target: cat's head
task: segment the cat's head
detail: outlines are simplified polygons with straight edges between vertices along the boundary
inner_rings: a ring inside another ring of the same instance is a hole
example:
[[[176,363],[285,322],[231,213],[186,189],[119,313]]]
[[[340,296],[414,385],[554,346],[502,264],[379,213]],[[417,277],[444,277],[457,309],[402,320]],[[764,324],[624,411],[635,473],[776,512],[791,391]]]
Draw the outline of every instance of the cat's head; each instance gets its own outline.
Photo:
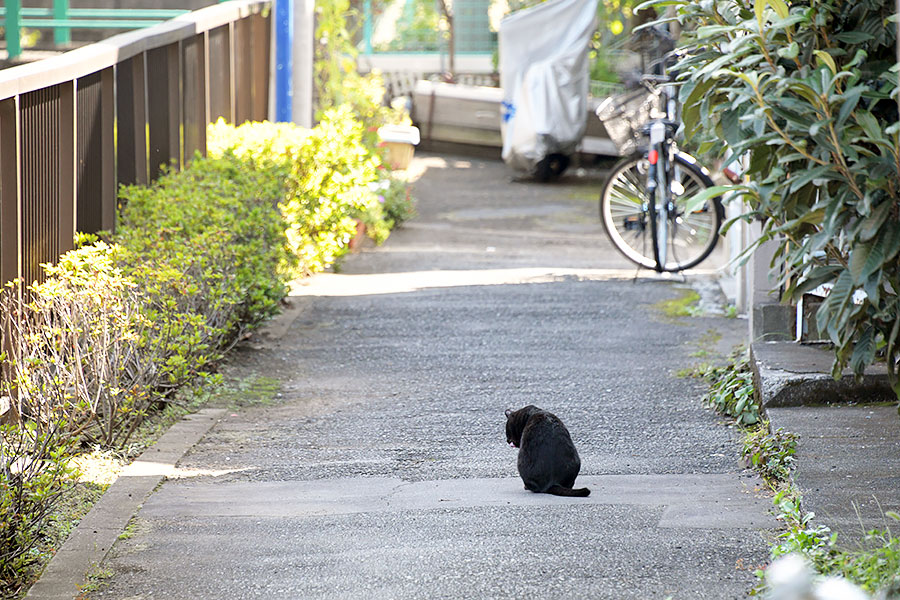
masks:
[[[513,447],[518,448],[520,444],[522,433],[529,419],[534,412],[541,410],[533,405],[529,405],[519,410],[506,409],[505,414],[507,418],[506,425],[506,434],[508,444]]]

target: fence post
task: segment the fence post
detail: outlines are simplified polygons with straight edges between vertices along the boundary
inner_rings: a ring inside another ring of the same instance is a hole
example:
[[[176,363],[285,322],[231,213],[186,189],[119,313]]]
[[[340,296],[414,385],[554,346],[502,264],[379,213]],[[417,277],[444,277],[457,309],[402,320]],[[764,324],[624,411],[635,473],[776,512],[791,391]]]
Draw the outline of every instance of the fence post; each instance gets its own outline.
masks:
[[[7,45],[8,59],[12,60],[18,57],[22,53],[21,40],[20,16],[21,0],[6,0],[5,34]]]
[[[181,49],[182,73],[182,104],[183,154],[184,164],[187,165],[194,157],[195,151],[206,155],[206,126],[208,121],[207,92],[207,33],[202,33],[183,41]]]
[[[21,275],[20,260],[21,255],[20,224],[20,153],[18,107],[18,98],[14,97],[0,101],[0,147],[7,149],[0,156],[0,284],[17,278]]]
[[[77,201],[75,190],[76,172],[76,153],[75,149],[76,129],[75,107],[76,109],[75,80],[59,83],[59,112],[58,143],[59,161],[58,198],[57,251],[59,256],[74,248]],[[51,256],[48,261],[55,262],[57,257]]]
[[[141,53],[116,65],[116,131],[117,167],[116,184],[148,184],[148,169],[146,91],[146,72],[145,53]]]
[[[372,4],[372,0],[364,0],[363,8],[364,22],[363,26],[364,48],[364,54],[369,55],[373,53],[372,39],[373,33],[373,25]]]
[[[69,0],[53,0],[53,18],[56,20],[68,20]],[[71,29],[67,27],[58,27],[54,29],[54,43],[58,45],[67,44],[71,42]]]
[[[166,46],[151,49],[147,51],[147,112],[149,139],[149,180],[156,180],[160,175],[164,166],[168,167],[174,163],[176,169],[181,169],[181,117],[180,88],[179,83],[181,78],[180,57],[180,42],[176,41]]]
[[[101,110],[102,166],[101,175],[102,181],[101,190],[101,226],[103,230],[114,231],[116,227],[117,205],[117,195],[115,141],[115,126],[116,114],[115,91],[115,74],[113,66],[101,71]]]

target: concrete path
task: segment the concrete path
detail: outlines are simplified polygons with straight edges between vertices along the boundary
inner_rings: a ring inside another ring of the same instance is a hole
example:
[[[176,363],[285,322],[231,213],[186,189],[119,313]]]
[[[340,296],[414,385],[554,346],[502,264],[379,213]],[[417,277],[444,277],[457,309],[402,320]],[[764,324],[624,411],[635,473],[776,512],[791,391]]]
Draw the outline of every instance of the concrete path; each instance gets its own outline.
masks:
[[[862,380],[857,383],[849,367],[838,381],[832,377],[833,350],[825,345],[800,345],[790,342],[757,342],[752,345],[751,362],[760,396],[773,429],[781,428],[797,436],[798,444],[792,480],[803,497],[803,509],[814,514],[813,525],[826,525],[837,534],[837,546],[851,550],[872,547],[865,537],[872,530],[896,530],[896,524],[885,513],[900,511],[900,422],[897,411],[897,399],[891,388],[885,364],[870,366]]]
[[[148,498],[126,538],[116,543],[104,566],[115,574],[95,597],[123,599],[318,598],[742,598],[756,581],[752,571],[766,561],[772,522],[760,480],[740,466],[737,434],[700,403],[703,385],[674,373],[723,352],[746,335],[746,322],[715,317],[670,318],[658,306],[682,294],[683,281],[635,276],[604,239],[597,217],[596,196],[602,181],[596,172],[551,185],[512,183],[502,163],[426,156],[414,162],[423,175],[416,185],[420,216],[381,247],[348,258],[341,273],[318,276],[296,290],[290,308],[268,331],[234,352],[225,373],[245,387],[277,379],[282,392],[275,401],[230,411],[179,464],[178,473]],[[583,460],[578,484],[593,489],[588,499],[566,499],[526,492],[516,474],[515,451],[505,445],[504,410],[530,404],[552,410],[567,424]]]

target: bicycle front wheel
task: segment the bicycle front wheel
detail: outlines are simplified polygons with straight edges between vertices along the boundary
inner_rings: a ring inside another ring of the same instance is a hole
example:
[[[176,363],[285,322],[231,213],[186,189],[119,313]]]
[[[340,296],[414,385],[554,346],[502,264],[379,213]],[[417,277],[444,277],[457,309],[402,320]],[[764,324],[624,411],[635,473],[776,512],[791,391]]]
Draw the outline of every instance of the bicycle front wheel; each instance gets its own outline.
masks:
[[[649,163],[644,156],[634,155],[619,162],[613,169],[601,192],[600,203],[600,216],[606,232],[618,251],[631,261],[646,268],[675,272],[693,267],[709,256],[716,246],[723,213],[720,197],[708,200],[704,205],[688,213],[685,209],[687,200],[704,189],[712,186],[712,180],[689,154],[676,153],[670,169],[668,179],[674,210],[669,212],[666,224],[666,242],[665,264],[658,269],[654,239],[655,231],[651,231],[649,211],[653,209],[654,199],[649,198],[646,185]]]

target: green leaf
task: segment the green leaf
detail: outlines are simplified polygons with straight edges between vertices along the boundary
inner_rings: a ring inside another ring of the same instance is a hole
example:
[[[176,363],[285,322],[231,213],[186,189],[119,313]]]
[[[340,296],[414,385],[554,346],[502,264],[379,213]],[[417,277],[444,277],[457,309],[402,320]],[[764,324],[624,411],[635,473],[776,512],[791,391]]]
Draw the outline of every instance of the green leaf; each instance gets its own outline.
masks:
[[[822,66],[826,66],[830,69],[833,74],[837,74],[837,67],[835,62],[832,56],[828,52],[821,50],[815,50],[814,54],[820,67]]]
[[[766,0],[754,0],[754,9],[759,30],[759,34],[762,35],[764,30],[763,29],[764,13],[767,2]]]
[[[862,110],[857,112],[856,119],[859,124],[863,129],[867,136],[872,140],[880,140],[883,136],[882,127],[877,118],[870,112]]]
[[[856,86],[846,91],[842,96],[843,103],[839,111],[836,123],[836,128],[840,130],[853,110],[855,109],[864,91],[867,91],[867,86]]]
[[[858,239],[862,242],[867,242],[871,240],[879,230],[887,217],[890,213],[893,203],[889,201],[884,201],[879,206],[874,209],[870,215],[861,222],[858,231]]]
[[[843,270],[839,275],[827,298],[820,306],[816,315],[818,329],[821,331],[829,330],[829,325],[838,317],[841,310],[849,301],[854,291],[853,283],[851,274],[849,270]]]
[[[858,48],[851,62],[846,65],[845,69],[853,68],[860,64],[867,58],[868,54],[863,48]]]
[[[709,201],[717,197],[729,192],[739,191],[747,186],[739,185],[721,185],[719,186],[713,186],[705,189],[687,199],[684,203],[684,211],[687,215],[700,209]]]
[[[700,39],[718,35],[724,33],[728,33],[734,31],[734,27],[729,25],[708,25],[704,26],[698,27],[696,31],[696,37]]]
[[[811,137],[816,137],[821,129],[823,127],[827,126],[831,121],[831,119],[827,119],[825,120],[819,121],[809,126],[808,132]]]
[[[842,42],[846,44],[855,45],[876,39],[871,34],[860,31],[844,31],[834,35],[834,39]]]
[[[863,331],[855,345],[850,360],[850,365],[854,373],[861,375],[867,366],[873,363],[877,345],[875,339],[874,327],[868,326]]]
[[[808,22],[808,17],[803,13],[796,13],[780,19],[772,23],[771,30],[780,30],[799,23],[804,23]]]
[[[799,45],[795,40],[786,47],[779,48],[777,51],[777,55],[782,58],[789,59],[795,59],[799,54]]]
[[[823,179],[841,179],[840,175],[834,171],[832,165],[822,165],[812,169],[810,169],[799,173],[793,174],[789,180],[789,193],[793,193],[814,180]]]
[[[786,19],[789,15],[789,10],[787,4],[782,0],[768,0],[768,4],[773,8],[778,16],[782,19]]]
[[[686,129],[686,135],[690,136],[702,125],[700,117],[700,104],[708,94],[710,90],[716,82],[714,79],[707,79],[696,84],[686,97],[682,99],[682,116]]]
[[[891,261],[900,251],[900,225],[896,222],[888,221],[883,226],[882,230],[883,232],[885,252],[886,254],[885,261]]]
[[[850,256],[850,269],[854,283],[858,285],[862,285],[866,279],[882,265],[885,255],[884,249],[880,242],[884,239],[883,235],[874,242],[863,243],[855,245],[852,250]]]

